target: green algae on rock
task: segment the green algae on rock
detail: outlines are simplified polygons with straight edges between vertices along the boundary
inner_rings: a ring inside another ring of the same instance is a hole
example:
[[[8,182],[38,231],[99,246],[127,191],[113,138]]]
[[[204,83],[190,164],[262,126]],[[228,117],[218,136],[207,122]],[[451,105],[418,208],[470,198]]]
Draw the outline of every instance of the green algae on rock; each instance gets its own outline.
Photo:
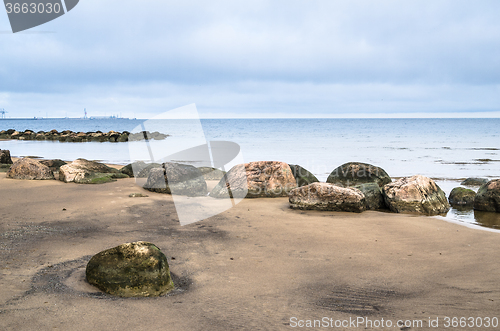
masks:
[[[477,193],[472,190],[461,187],[456,187],[451,191],[448,200],[449,198],[449,203],[454,206],[456,205],[461,206],[472,206],[474,203],[474,199],[476,194]]]
[[[348,162],[333,170],[327,179],[327,183],[330,183],[346,187],[350,187],[365,183],[369,183],[376,182],[381,188],[392,181],[389,175],[382,168],[369,164],[357,162]]]
[[[86,269],[86,279],[92,285],[109,294],[124,297],[151,297],[163,295],[174,289],[174,285],[170,273],[167,258],[156,245],[148,242],[138,241],[139,242],[126,243],[110,249],[101,252],[93,256],[88,263]]]

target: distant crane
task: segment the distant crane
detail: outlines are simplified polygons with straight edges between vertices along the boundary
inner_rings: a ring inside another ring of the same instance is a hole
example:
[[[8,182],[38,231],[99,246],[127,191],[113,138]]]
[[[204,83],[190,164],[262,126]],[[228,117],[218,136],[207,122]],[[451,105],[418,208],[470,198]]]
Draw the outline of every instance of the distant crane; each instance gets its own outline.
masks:
[[[5,119],[5,114],[8,112],[6,111],[2,108],[0,108],[0,114],[2,119]]]

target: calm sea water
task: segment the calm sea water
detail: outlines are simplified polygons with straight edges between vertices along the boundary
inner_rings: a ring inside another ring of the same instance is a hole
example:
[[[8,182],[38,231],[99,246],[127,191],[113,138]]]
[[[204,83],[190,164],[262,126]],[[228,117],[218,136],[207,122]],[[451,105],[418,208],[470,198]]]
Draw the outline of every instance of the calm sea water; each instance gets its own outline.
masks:
[[[399,177],[420,174],[436,179],[446,193],[459,184],[460,179],[472,177],[500,178],[500,119],[212,119],[200,121],[206,140],[225,140],[239,143],[244,161],[275,160],[301,165],[316,175],[323,182],[332,170],[343,163],[351,161],[365,162],[382,167],[393,177]],[[35,156],[73,160],[80,157],[112,163],[125,164],[130,162],[128,143],[91,142],[87,143],[68,143],[12,140],[0,142],[0,149],[9,149],[13,156]],[[88,132],[93,131],[131,131],[142,124],[144,120],[112,119],[92,120],[70,119],[17,120],[5,119],[0,121],[0,130],[15,129],[19,131],[29,129],[34,131],[67,130]],[[172,135],[163,142],[153,142],[159,148],[164,144],[179,145],[188,140],[193,132],[192,122],[180,120],[158,120],[147,124],[148,131],[157,131]],[[473,211],[461,212],[452,209],[448,217],[462,222],[477,223],[480,216],[474,217]]]

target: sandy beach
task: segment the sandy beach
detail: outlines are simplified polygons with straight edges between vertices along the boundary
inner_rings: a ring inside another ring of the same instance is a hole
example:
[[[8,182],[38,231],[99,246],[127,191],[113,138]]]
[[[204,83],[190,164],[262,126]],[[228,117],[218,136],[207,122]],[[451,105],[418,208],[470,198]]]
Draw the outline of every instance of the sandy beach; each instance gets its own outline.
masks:
[[[499,233],[467,228],[435,218],[368,211],[360,214],[290,210],[287,198],[263,199],[247,199],[224,213],[190,225],[180,227],[171,196],[149,192],[135,185],[133,178],[100,185],[82,185],[57,181],[28,181],[9,179],[0,172],[0,324],[2,330],[277,330],[307,329],[307,320],[331,320],[332,326],[315,328],[346,330],[373,329],[421,330],[445,328],[446,317],[498,318],[500,261],[494,255],[500,248]],[[84,280],[85,265],[93,254],[123,243],[139,240],[149,241],[160,247],[167,257],[177,289],[168,295],[156,298],[116,298],[100,292]],[[382,328],[363,324],[335,327],[334,323],[363,318],[370,321],[391,320],[393,328]],[[134,191],[148,194],[147,198],[129,198]],[[438,320],[439,328],[429,328],[429,319]],[[396,325],[397,321],[411,321],[413,326]]]

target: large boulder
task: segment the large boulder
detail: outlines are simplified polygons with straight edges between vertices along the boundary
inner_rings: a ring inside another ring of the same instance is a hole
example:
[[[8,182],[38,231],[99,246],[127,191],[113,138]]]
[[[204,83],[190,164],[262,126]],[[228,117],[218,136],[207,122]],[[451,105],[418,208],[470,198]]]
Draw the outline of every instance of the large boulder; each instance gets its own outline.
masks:
[[[162,295],[174,289],[174,285],[172,281],[167,260],[165,256],[158,247],[151,243],[139,241],[120,245],[116,247],[103,251],[93,256],[88,263],[86,269],[86,280],[92,285],[109,294],[124,297],[150,297]]]
[[[290,168],[295,179],[298,187],[305,186],[319,181],[313,174],[304,168],[298,165],[289,164]]]
[[[360,184],[353,187],[357,189],[365,195],[365,202],[367,210],[374,210],[387,209],[382,191],[380,187],[379,187],[377,183],[367,183],[363,184]]]
[[[35,180],[43,180],[54,179],[54,175],[50,168],[45,165],[41,163],[37,160],[29,158],[21,158],[12,165],[7,173],[8,178],[18,179]]]
[[[451,191],[448,199],[451,206],[473,206],[476,193],[472,190],[461,187],[456,187]]]
[[[158,163],[149,163],[149,164],[142,161],[137,161],[135,162],[127,165],[120,169],[120,172],[129,176],[130,177],[143,178],[147,178],[151,169],[161,167],[162,165]]]
[[[193,166],[176,163],[166,162],[159,168],[152,168],[150,171],[144,188],[152,192],[191,196],[205,196],[208,194],[207,185],[200,170]]]
[[[475,197],[474,204],[474,209],[482,211],[496,212],[499,213],[500,211],[500,179],[495,179],[497,180],[492,180],[480,187]]]
[[[10,155],[10,151],[8,150],[1,150],[0,148],[0,164],[13,164],[13,162]]]
[[[485,178],[481,178],[471,177],[472,178],[468,178],[461,182],[461,185],[468,186],[481,186],[487,183],[489,179]]]
[[[366,209],[365,196],[361,191],[355,188],[346,188],[327,183],[319,183],[319,182],[296,188],[289,193],[289,201],[291,209],[321,210],[330,211],[362,212]]]
[[[114,181],[118,178],[124,178],[128,176],[119,172],[119,170],[109,167],[104,164],[80,158],[70,163],[64,165],[59,168],[59,180],[66,182],[73,182],[81,184],[99,184]]]
[[[220,170],[216,168],[210,167],[198,167],[198,168],[201,172],[202,173],[205,180],[216,180],[220,181],[224,176],[227,173],[224,171]]]
[[[349,162],[333,170],[327,179],[327,183],[330,183],[345,187],[354,186],[360,184],[376,182],[381,188],[392,181],[388,174],[381,168],[370,164],[355,162]]]
[[[448,212],[450,208],[446,195],[432,179],[420,175],[416,175],[412,177],[404,177],[394,182],[388,184],[383,187],[384,198],[389,209],[394,212],[401,213],[418,213],[432,215],[442,214]]]
[[[225,198],[229,197],[234,198],[261,198],[284,197],[288,196],[288,192],[297,187],[296,181],[288,164],[276,161],[257,161],[234,166],[219,182],[210,193],[210,196],[216,198]]]

